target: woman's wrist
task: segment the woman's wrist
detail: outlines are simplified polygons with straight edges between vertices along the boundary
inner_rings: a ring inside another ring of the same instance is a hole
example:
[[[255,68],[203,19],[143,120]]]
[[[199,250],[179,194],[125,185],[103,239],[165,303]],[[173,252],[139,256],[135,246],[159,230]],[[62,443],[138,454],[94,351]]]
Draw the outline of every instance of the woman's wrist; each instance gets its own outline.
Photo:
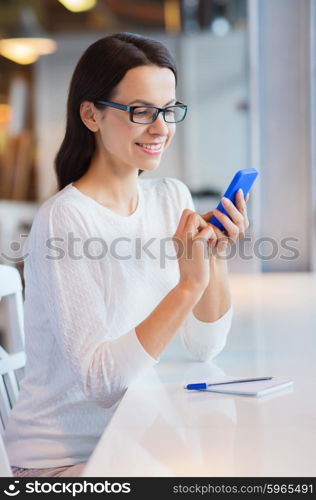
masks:
[[[193,305],[195,305],[195,303],[199,301],[203,294],[205,289],[200,284],[187,280],[181,280],[178,284],[176,288],[178,288],[187,298],[192,300]]]

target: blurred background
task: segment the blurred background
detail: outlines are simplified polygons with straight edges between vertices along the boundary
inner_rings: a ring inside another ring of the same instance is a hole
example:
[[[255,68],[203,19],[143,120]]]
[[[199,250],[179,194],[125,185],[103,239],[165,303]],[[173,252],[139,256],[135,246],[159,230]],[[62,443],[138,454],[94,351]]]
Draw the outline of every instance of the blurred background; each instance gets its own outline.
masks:
[[[316,0],[0,0],[0,264],[15,266],[21,275],[23,299],[25,295],[23,247],[36,213],[43,202],[58,191],[53,161],[64,136],[67,98],[70,79],[78,60],[89,45],[101,37],[120,31],[136,32],[162,41],[174,56],[179,72],[177,98],[189,106],[186,120],[177,126],[177,133],[156,172],[142,173],[142,177],[175,177],[185,182],[191,191],[197,211],[202,214],[214,209],[234,174],[241,169],[254,167],[259,171],[248,205],[250,224],[245,238],[232,248],[228,261],[234,318],[231,332],[215,373],[296,376],[299,390],[315,386],[316,256]],[[284,399],[273,407],[289,409],[289,420],[269,419],[268,407],[230,401],[239,423],[248,419],[246,427],[242,424],[238,435],[234,418],[230,423],[226,410],[222,417],[228,421],[228,441],[232,437],[231,456],[237,464],[239,445],[243,446],[242,458],[254,456],[254,467],[277,462],[278,449],[287,450],[289,442],[311,443],[314,429],[311,405],[299,409],[299,420],[293,409],[297,407],[296,399]],[[23,320],[22,301],[12,294],[0,300],[0,345],[10,352],[15,349],[15,337]],[[245,439],[249,418],[262,422],[263,429],[258,438],[258,451],[255,456]],[[161,359],[183,359],[183,347],[179,335],[174,337]],[[216,402],[216,424],[222,419]],[[305,475],[306,458],[298,468]],[[173,368],[170,372],[172,383],[176,380]],[[224,462],[218,445],[219,463]],[[277,438],[272,447],[271,434]],[[302,426],[301,435],[294,427]],[[20,314],[14,316],[16,304]],[[274,424],[274,435],[269,432]]]
[[[177,63],[180,74],[177,97],[189,106],[187,118],[178,128],[174,141],[156,172],[144,173],[143,177],[175,177],[184,181],[191,190],[198,213],[204,213],[214,208],[233,175],[239,169],[253,167],[259,170],[259,176],[252,191],[248,207],[251,222],[246,239],[237,246],[229,262],[231,273],[311,272],[315,270],[315,206],[316,202],[315,147],[315,0],[0,0],[0,263],[16,266],[23,273],[22,247],[39,205],[57,191],[57,182],[54,170],[54,158],[64,135],[67,92],[72,72],[83,51],[96,39],[117,31],[134,31],[161,40],[169,48]]]

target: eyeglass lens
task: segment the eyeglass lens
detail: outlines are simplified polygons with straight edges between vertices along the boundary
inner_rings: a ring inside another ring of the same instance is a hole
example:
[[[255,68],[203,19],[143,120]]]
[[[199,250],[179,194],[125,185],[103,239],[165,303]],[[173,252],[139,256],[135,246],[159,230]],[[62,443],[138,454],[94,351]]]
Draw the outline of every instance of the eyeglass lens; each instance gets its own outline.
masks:
[[[154,108],[142,107],[136,107],[133,111],[133,121],[137,123],[152,123],[157,118],[158,114],[158,110]],[[163,113],[166,122],[170,123],[174,123],[180,121],[184,118],[185,114],[185,108],[178,106],[170,106],[165,109]]]

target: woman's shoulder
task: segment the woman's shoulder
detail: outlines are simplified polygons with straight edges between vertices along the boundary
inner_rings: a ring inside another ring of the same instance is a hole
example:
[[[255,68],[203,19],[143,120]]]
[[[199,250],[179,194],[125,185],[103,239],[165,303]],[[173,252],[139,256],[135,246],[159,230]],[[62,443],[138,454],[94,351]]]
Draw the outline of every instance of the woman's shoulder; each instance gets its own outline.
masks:
[[[75,196],[75,192],[71,188],[70,184],[41,203],[33,221],[33,226],[37,226],[37,227],[50,224],[62,225],[64,223],[64,219],[76,221],[84,218],[85,209],[83,205],[85,200],[80,200]]]

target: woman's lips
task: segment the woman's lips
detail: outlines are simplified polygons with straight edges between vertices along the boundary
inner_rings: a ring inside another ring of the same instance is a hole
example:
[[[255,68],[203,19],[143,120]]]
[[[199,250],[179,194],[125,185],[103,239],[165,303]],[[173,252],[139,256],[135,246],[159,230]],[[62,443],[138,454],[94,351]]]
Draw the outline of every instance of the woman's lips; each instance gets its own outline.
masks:
[[[152,155],[159,155],[161,154],[163,150],[164,144],[163,142],[159,143],[136,143],[136,146],[141,150],[147,154]]]

